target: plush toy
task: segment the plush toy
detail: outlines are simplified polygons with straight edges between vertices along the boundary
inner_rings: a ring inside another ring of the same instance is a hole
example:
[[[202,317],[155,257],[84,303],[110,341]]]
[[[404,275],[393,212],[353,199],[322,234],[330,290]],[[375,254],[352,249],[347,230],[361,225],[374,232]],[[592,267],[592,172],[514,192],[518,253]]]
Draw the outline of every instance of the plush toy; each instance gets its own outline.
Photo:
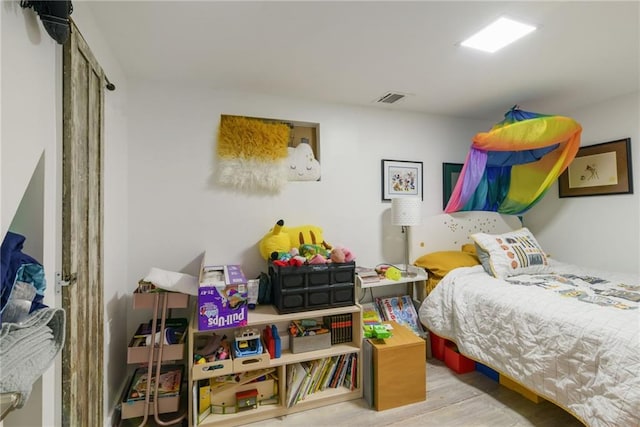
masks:
[[[268,233],[264,235],[259,244],[260,253],[265,260],[270,260],[272,252],[288,252],[293,248],[297,248],[301,245],[306,244],[311,244],[318,245],[325,249],[331,249],[331,245],[324,241],[321,227],[309,225],[288,228],[284,226],[284,221],[280,219]]]
[[[307,262],[310,264],[325,264],[329,262],[330,262],[330,260],[324,256],[320,254],[316,254],[311,257],[312,258],[307,258]]]
[[[309,260],[310,259],[317,255],[322,255],[325,259],[329,257],[330,253],[323,246],[312,244],[304,244],[299,247],[300,255],[304,257]]]
[[[344,247],[339,247],[339,246],[332,249],[330,254],[330,258],[332,262],[337,263],[352,262],[355,258],[355,257],[350,250]]]
[[[275,225],[261,240],[259,244],[259,249],[261,254],[264,259],[269,260],[274,252],[278,253],[287,252],[291,249],[290,239],[288,234],[284,228],[284,220],[279,220]]]
[[[337,263],[344,263],[345,261],[345,255],[341,248],[337,247],[331,250],[330,258],[332,262]]]
[[[324,240],[322,228],[312,225],[305,225],[288,228],[284,227],[290,238],[290,247],[292,248],[307,244],[319,245],[325,249],[329,250],[333,247],[329,243]]]

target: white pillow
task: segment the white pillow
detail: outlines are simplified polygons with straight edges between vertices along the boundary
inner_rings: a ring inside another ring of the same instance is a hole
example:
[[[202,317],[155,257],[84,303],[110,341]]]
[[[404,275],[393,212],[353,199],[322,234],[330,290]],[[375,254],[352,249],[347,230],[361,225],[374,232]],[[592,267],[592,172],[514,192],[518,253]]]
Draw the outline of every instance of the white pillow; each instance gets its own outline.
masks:
[[[546,255],[531,232],[526,227],[518,230],[498,235],[494,235],[483,233],[478,233],[471,235],[471,239],[475,242],[478,250],[478,256],[485,270],[496,278],[504,278],[521,274],[527,274],[544,273],[549,271],[549,263]]]

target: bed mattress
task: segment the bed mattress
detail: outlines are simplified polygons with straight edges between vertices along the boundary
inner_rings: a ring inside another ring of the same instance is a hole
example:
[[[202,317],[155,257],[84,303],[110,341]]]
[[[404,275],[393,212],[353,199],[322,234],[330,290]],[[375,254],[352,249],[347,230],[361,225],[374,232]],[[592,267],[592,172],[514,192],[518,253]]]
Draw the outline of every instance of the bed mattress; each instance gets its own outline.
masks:
[[[447,275],[421,305],[419,315],[421,322],[436,334],[455,341],[461,353],[493,368],[567,410],[589,426],[640,426],[640,281],[638,276],[585,269],[550,259],[551,273],[515,276],[502,280],[493,278],[479,266],[455,269]]]

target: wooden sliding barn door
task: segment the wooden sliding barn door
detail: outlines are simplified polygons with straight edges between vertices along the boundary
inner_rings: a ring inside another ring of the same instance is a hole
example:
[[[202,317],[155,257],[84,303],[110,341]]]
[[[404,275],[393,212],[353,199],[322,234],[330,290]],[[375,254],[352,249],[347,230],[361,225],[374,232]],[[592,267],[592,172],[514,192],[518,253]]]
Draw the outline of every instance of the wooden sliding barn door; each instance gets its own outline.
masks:
[[[103,101],[105,82],[104,74],[76,26],[72,23],[71,35],[63,47],[63,156],[62,172],[63,178],[62,225],[62,279],[69,282],[62,290],[63,306],[67,313],[66,341],[62,354],[63,363],[62,376],[62,422],[64,426],[103,426],[103,305],[102,238],[103,193],[102,186]]]

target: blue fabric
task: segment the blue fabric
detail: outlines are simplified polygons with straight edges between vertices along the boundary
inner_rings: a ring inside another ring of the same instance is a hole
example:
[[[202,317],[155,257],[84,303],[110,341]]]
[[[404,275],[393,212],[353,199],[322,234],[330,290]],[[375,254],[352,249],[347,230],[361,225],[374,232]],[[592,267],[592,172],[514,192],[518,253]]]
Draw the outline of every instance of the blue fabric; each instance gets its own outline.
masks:
[[[46,307],[42,302],[46,285],[43,267],[36,259],[22,252],[24,242],[26,238],[19,234],[11,232],[7,232],[0,248],[1,288],[0,291],[0,312],[3,310],[10,297],[15,281],[19,280],[24,282],[33,284],[36,289],[37,295],[32,303],[30,312]]]
[[[555,150],[560,144],[554,144],[554,145],[531,150],[519,151],[492,151],[488,152],[487,161],[487,167],[491,167],[494,166],[499,167],[530,163],[537,161],[548,153]]]

